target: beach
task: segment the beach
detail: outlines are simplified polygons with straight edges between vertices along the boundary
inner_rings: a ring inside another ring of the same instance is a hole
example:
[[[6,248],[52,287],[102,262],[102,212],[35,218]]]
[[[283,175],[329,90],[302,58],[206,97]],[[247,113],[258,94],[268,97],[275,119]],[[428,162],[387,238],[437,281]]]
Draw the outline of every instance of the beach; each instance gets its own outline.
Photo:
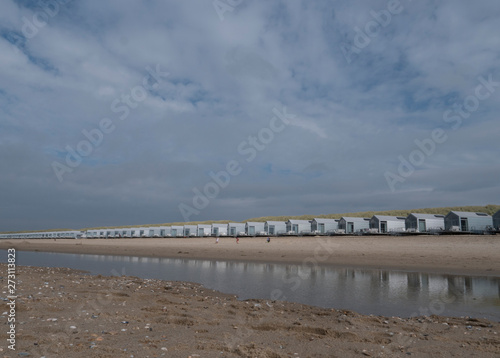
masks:
[[[500,235],[468,235],[442,236],[432,235],[430,236],[345,236],[323,237],[284,237],[272,238],[270,243],[266,243],[266,237],[241,237],[237,244],[235,238],[221,237],[218,244],[214,238],[145,238],[123,239],[60,239],[0,240],[0,249],[14,248],[18,250],[92,254],[125,255],[156,257],[206,259],[290,263],[308,265],[326,265],[343,267],[364,268],[472,275],[500,276]]]
[[[257,299],[240,300],[234,295],[215,291],[194,283],[127,277],[92,275],[73,269],[18,266],[16,270],[16,352],[8,349],[7,323],[1,333],[0,357],[61,357],[255,357],[259,358],[310,357],[500,357],[500,324],[489,320],[466,317],[421,316],[408,318],[364,315],[338,308],[329,309],[288,302]],[[500,276],[500,236],[427,236],[405,237],[378,236],[374,237],[304,237],[272,238],[268,244],[265,237],[251,238],[220,238],[217,244],[215,238],[163,239],[156,238],[126,239],[37,240],[0,241],[0,249],[16,248],[18,257],[22,250],[75,253],[100,254],[291,263],[299,265],[321,265],[491,276]],[[7,296],[7,264],[0,264],[3,296]],[[5,303],[1,318],[7,322],[9,307]]]
[[[499,323],[481,319],[426,316],[407,318],[362,315],[350,311],[320,308],[294,303],[265,300],[238,300],[235,296],[214,291],[193,283],[165,281],[122,276],[118,277],[91,276],[79,271],[63,268],[22,267],[17,267],[16,332],[16,352],[7,348],[7,324],[1,332],[0,356],[5,357],[166,357],[181,358],[210,357],[304,358],[309,357],[498,357],[500,353]],[[9,308],[5,306],[2,318],[6,323]],[[7,287],[6,277],[1,277],[2,287]],[[7,272],[6,264],[0,264],[0,271]]]

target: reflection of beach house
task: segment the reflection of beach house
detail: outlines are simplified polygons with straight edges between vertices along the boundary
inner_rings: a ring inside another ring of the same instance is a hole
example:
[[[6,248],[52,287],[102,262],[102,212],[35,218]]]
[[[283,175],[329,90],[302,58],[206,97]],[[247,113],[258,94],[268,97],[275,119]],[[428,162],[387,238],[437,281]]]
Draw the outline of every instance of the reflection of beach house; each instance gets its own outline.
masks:
[[[245,231],[248,236],[266,235],[265,234],[265,230],[264,229],[265,223],[263,222],[247,222],[245,225]]]
[[[197,227],[197,236],[202,237],[209,236],[211,235],[212,227],[210,224],[198,224]]]
[[[228,225],[226,224],[219,224],[215,223],[211,225],[212,229],[212,235],[215,236],[227,236],[228,230]]]
[[[477,212],[468,212],[450,211],[445,217],[445,230],[448,231],[475,232],[482,232],[492,227],[493,223],[493,218],[489,215],[485,213]]]
[[[496,230],[500,230],[500,210],[493,215],[493,225]]]
[[[229,223],[227,224],[228,228],[228,232],[230,236],[246,235],[245,234],[245,223]]]
[[[311,228],[312,232],[323,234],[336,232],[339,228],[339,219],[314,218],[311,222]]]
[[[311,233],[311,222],[307,220],[299,220],[291,219],[286,222],[286,229],[287,233],[294,234],[307,234]]]
[[[266,221],[264,227],[265,232],[269,235],[280,235],[285,233],[286,231],[286,223],[281,221]]]
[[[411,213],[406,219],[406,230],[413,232],[422,232],[439,231],[444,230],[444,215],[431,214]]]
[[[370,229],[376,230],[380,233],[397,232],[406,231],[406,226],[405,222],[407,217],[388,216],[378,215],[374,215],[370,220]]]
[[[358,233],[362,231],[368,230],[370,227],[370,219],[368,218],[356,217],[342,217],[339,222],[339,229],[344,231],[347,234]]]

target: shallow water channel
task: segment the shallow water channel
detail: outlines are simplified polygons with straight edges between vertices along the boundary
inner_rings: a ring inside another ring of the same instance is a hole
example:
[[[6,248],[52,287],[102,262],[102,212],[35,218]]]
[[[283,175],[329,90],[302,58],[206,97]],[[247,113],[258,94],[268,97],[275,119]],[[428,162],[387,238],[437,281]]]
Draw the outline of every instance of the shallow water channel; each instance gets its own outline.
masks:
[[[88,271],[92,274],[113,275],[126,275],[175,281],[186,281],[200,283],[206,287],[226,293],[236,294],[241,299],[256,298],[285,300],[329,308],[346,309],[365,314],[403,317],[434,314],[450,316],[468,316],[500,321],[500,277],[465,276],[411,272],[327,267],[305,267],[300,265],[204,260],[157,258],[126,256],[72,254],[17,251],[17,265],[53,267],[66,267]],[[0,262],[7,262],[7,250],[0,250]]]

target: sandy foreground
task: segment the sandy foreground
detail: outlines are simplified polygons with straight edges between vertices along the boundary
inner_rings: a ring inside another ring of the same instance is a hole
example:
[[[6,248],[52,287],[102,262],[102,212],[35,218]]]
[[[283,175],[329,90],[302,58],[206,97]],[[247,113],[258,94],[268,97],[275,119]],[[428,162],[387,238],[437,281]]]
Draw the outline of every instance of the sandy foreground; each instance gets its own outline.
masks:
[[[365,237],[354,236],[340,237],[326,237],[272,238],[269,244],[264,237],[254,238],[240,238],[239,245],[234,238],[221,238],[218,244],[211,238],[169,238],[113,239],[49,240],[41,239],[0,241],[0,249],[15,248],[19,250],[76,253],[126,255],[158,257],[208,259],[293,263],[307,265],[327,265],[358,268],[369,268],[402,270],[439,273],[500,276],[500,235],[486,236],[458,236],[427,236],[397,237],[387,236]]]
[[[395,317],[367,316],[348,311],[318,308],[299,304],[264,300],[251,300],[239,301],[236,297],[204,288],[198,284],[126,277],[91,276],[79,271],[63,268],[43,268],[18,266],[16,274],[16,351],[9,350],[7,320],[10,310],[5,301],[2,305],[2,329],[0,333],[0,356],[9,357],[253,357],[261,358],[302,357],[500,357],[500,323],[468,318],[450,318],[435,316],[404,319]],[[3,297],[7,296],[7,279],[5,273],[1,279]],[[6,264],[0,264],[0,272],[7,273]]]

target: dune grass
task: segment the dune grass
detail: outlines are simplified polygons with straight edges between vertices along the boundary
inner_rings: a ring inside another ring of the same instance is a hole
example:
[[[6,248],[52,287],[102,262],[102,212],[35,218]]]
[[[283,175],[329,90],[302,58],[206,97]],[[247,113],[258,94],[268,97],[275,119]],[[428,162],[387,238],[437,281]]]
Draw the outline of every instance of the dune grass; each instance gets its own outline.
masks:
[[[322,215],[312,215],[290,216],[274,216],[254,218],[246,220],[247,221],[265,222],[266,221],[286,221],[290,219],[309,220],[316,218],[326,218],[339,219],[344,216],[347,217],[363,217],[370,218],[375,215],[401,216],[405,217],[412,213],[440,214],[445,215],[452,211],[479,212],[483,212],[492,215],[500,209],[500,205],[490,205],[492,204],[484,206],[467,206],[447,207],[429,208],[405,210],[374,211],[359,212],[351,213],[330,214]]]

